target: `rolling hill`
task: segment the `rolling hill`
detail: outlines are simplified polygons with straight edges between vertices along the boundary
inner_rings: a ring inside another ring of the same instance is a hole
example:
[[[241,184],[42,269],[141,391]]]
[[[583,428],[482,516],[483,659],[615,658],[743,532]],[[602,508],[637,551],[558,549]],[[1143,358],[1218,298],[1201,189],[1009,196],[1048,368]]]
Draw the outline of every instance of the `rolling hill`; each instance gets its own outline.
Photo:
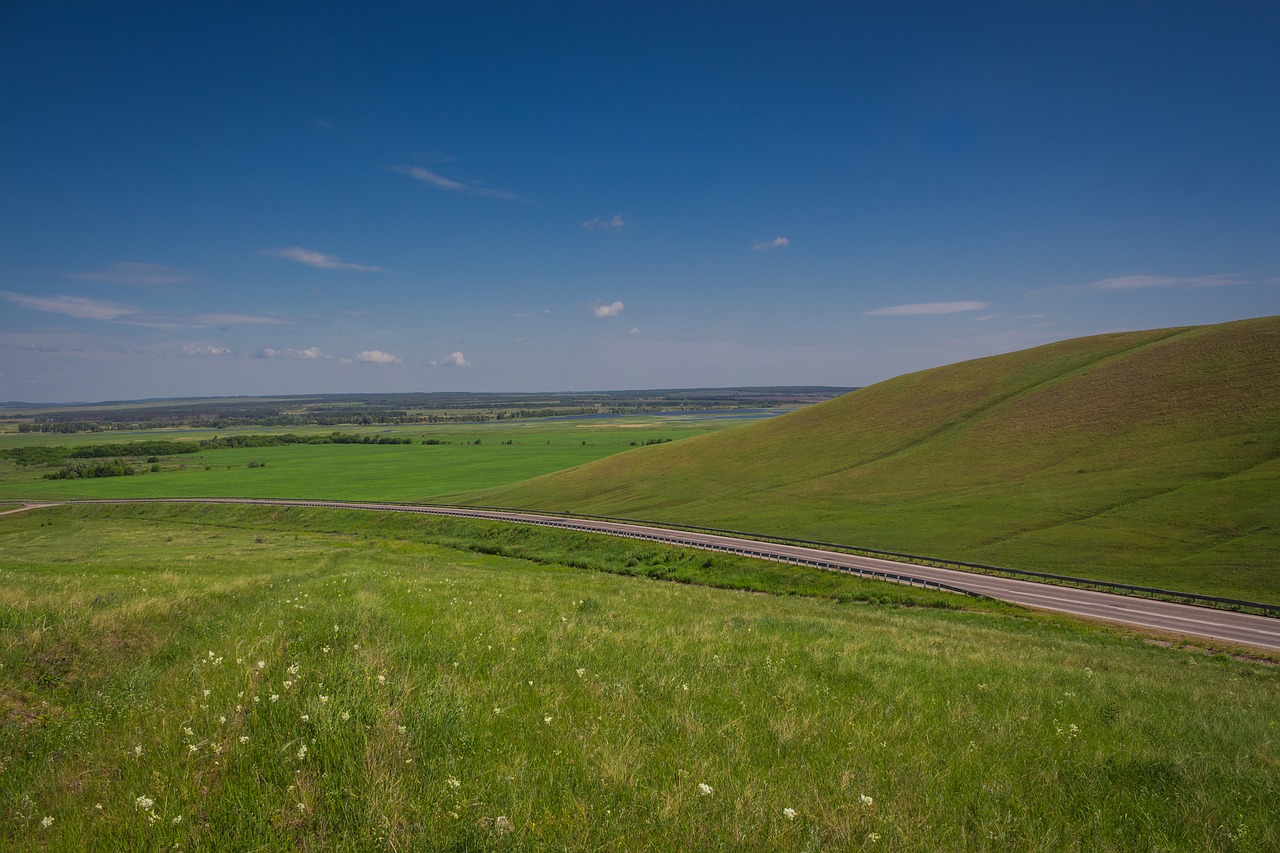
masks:
[[[1216,325],[1113,334],[1071,340],[901,376],[773,420],[619,455],[516,485],[464,495],[467,502],[641,518],[807,538],[1277,602],[1280,596],[1280,316]]]

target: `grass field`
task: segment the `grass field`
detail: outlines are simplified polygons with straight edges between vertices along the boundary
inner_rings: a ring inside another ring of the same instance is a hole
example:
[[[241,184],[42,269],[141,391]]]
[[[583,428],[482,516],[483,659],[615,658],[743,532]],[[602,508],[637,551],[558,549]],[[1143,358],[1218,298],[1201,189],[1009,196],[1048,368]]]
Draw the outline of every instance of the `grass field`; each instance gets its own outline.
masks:
[[[1120,334],[1080,339],[904,376],[777,419],[622,456],[465,496],[474,503],[622,516],[816,539],[1240,598],[1280,602],[1280,317],[1224,325]]]
[[[79,480],[42,480],[47,468],[0,461],[0,499],[29,498],[204,496],[283,497],[412,501],[434,499],[514,482],[630,450],[651,440],[677,440],[742,423],[728,413],[712,418],[688,416],[622,416],[607,419],[507,421],[487,424],[345,428],[336,430],[350,434],[411,438],[412,445],[290,445],[277,447],[219,450],[165,458],[158,473],[149,473],[149,465],[138,465],[141,475]],[[32,445],[81,446],[155,439],[198,440],[218,436],[291,432],[300,435],[331,433],[335,427],[290,429],[166,430],[93,433],[66,435],[11,433],[0,437],[0,449]],[[421,441],[431,439],[449,443],[423,447]],[[247,468],[250,462],[264,463],[265,467]]]
[[[394,519],[337,511],[186,507],[78,507],[0,516],[0,845],[12,849],[565,849],[1273,850],[1280,846],[1280,675],[1274,666],[1153,646],[1130,635],[958,600],[962,609],[858,603],[891,588],[823,574],[814,597],[735,592],[609,573],[701,566],[658,546],[575,534],[559,539],[454,520]],[[741,585],[802,592],[801,570],[741,560],[722,565]],[[598,572],[557,563],[559,551],[578,554]],[[935,594],[892,590],[917,604],[938,605]],[[517,548],[540,562],[477,552]]]

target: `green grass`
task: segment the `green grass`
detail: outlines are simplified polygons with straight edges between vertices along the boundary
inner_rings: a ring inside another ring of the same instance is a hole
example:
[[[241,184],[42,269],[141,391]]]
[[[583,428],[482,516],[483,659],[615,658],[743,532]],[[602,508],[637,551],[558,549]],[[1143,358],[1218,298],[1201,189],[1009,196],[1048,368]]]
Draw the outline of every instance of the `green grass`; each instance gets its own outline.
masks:
[[[783,417],[467,495],[475,503],[632,517],[798,537],[1271,602],[1280,601],[1280,317],[1220,325],[1119,334],[1080,339],[904,376]]]
[[[841,602],[834,598],[727,591],[564,566],[553,554],[581,547],[598,568],[619,570],[650,545],[588,536],[573,540],[492,533],[492,526],[312,510],[76,507],[0,517],[0,845],[13,849],[515,849],[1273,850],[1280,846],[1280,674],[1271,666],[1158,647],[1131,636],[1003,608],[953,609]],[[423,541],[433,537],[475,546],[522,547],[543,562],[459,550]]]
[[[144,463],[134,465],[144,473],[128,477],[51,481],[40,478],[52,468],[0,461],[0,499],[28,498],[225,496],[412,501],[438,499],[469,491],[512,483],[633,449],[651,438],[676,440],[728,427],[734,420],[672,416],[662,418],[641,415],[598,421],[514,421],[492,424],[343,428],[344,433],[408,437],[413,445],[291,445],[279,447],[219,450],[166,458],[156,474]],[[23,434],[4,436],[0,448],[39,444],[88,445],[151,439],[196,440],[221,435],[267,433],[326,434],[334,427],[289,429],[185,430],[82,434],[65,436]],[[436,439],[449,444],[423,446],[423,439]],[[264,468],[247,469],[250,462],[265,462]]]

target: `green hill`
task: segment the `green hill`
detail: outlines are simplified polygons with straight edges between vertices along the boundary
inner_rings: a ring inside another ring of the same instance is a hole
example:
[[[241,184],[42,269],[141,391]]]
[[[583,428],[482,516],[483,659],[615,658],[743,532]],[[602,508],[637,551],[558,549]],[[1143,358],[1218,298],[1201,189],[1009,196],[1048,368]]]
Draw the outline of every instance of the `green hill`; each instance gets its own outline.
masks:
[[[809,538],[1271,601],[1280,599],[1280,316],[1222,324],[1088,337],[906,375],[773,420],[623,454],[512,486],[465,495],[473,503],[614,515]]]

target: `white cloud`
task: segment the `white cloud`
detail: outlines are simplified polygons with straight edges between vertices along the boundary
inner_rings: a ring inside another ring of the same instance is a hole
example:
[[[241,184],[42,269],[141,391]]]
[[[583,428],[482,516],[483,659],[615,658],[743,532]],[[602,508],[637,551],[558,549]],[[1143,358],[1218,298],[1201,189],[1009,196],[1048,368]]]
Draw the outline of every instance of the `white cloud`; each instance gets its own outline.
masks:
[[[583,229],[588,230],[619,230],[625,226],[625,221],[620,214],[616,214],[608,220],[603,220],[597,217],[581,223]]]
[[[1160,287],[1176,287],[1199,288],[1228,286],[1240,283],[1238,276],[1231,274],[1221,274],[1197,277],[1177,277],[1140,274],[1134,274],[1100,280],[1090,283],[1087,287],[1094,290],[1121,290]]]
[[[621,301],[615,301],[608,304],[600,303],[593,305],[592,310],[595,317],[600,318],[610,318],[618,316],[624,310],[624,303]]]
[[[354,361],[370,363],[385,364],[399,364],[404,363],[402,359],[390,353],[381,351],[373,350],[375,351],[364,351],[357,354],[353,357]]]
[[[771,250],[786,247],[790,244],[789,238],[780,235],[769,241],[753,243],[753,248],[758,251],[765,250]]]
[[[212,357],[229,355],[232,351],[228,348],[215,346],[207,344],[186,344],[181,349],[182,354],[188,356],[205,356]]]
[[[281,249],[263,249],[260,254],[288,259],[311,267],[323,269],[334,269],[369,272],[386,272],[385,268],[378,266],[357,264],[345,262],[335,256],[299,247],[294,246]]]
[[[307,360],[329,359],[334,358],[316,347],[309,347],[305,349],[283,348],[275,348],[267,347],[260,351],[257,357],[262,358],[277,358]]]
[[[466,183],[448,178],[423,167],[400,165],[392,167],[392,171],[405,175],[432,188],[480,197],[504,200],[524,201],[526,200],[511,192],[486,188],[472,183]]]
[[[83,297],[63,296],[41,297],[0,291],[0,297],[32,310],[58,314],[83,319],[111,320],[136,314],[136,309],[118,304]]]
[[[931,315],[957,313],[977,310],[987,307],[987,303],[975,301],[961,301],[957,302],[933,303],[923,303],[892,306],[865,311],[866,316],[890,316]]]
[[[458,350],[441,359],[430,361],[430,366],[445,367],[469,367],[472,365],[466,359],[463,353]]]
[[[640,334],[640,330],[636,327],[632,327],[634,328],[629,329],[627,334],[632,335]]]
[[[93,272],[72,273],[67,276],[78,281],[116,283],[141,286],[159,286],[191,282],[193,277],[184,270],[163,265],[143,263],[119,262],[105,270]]]

